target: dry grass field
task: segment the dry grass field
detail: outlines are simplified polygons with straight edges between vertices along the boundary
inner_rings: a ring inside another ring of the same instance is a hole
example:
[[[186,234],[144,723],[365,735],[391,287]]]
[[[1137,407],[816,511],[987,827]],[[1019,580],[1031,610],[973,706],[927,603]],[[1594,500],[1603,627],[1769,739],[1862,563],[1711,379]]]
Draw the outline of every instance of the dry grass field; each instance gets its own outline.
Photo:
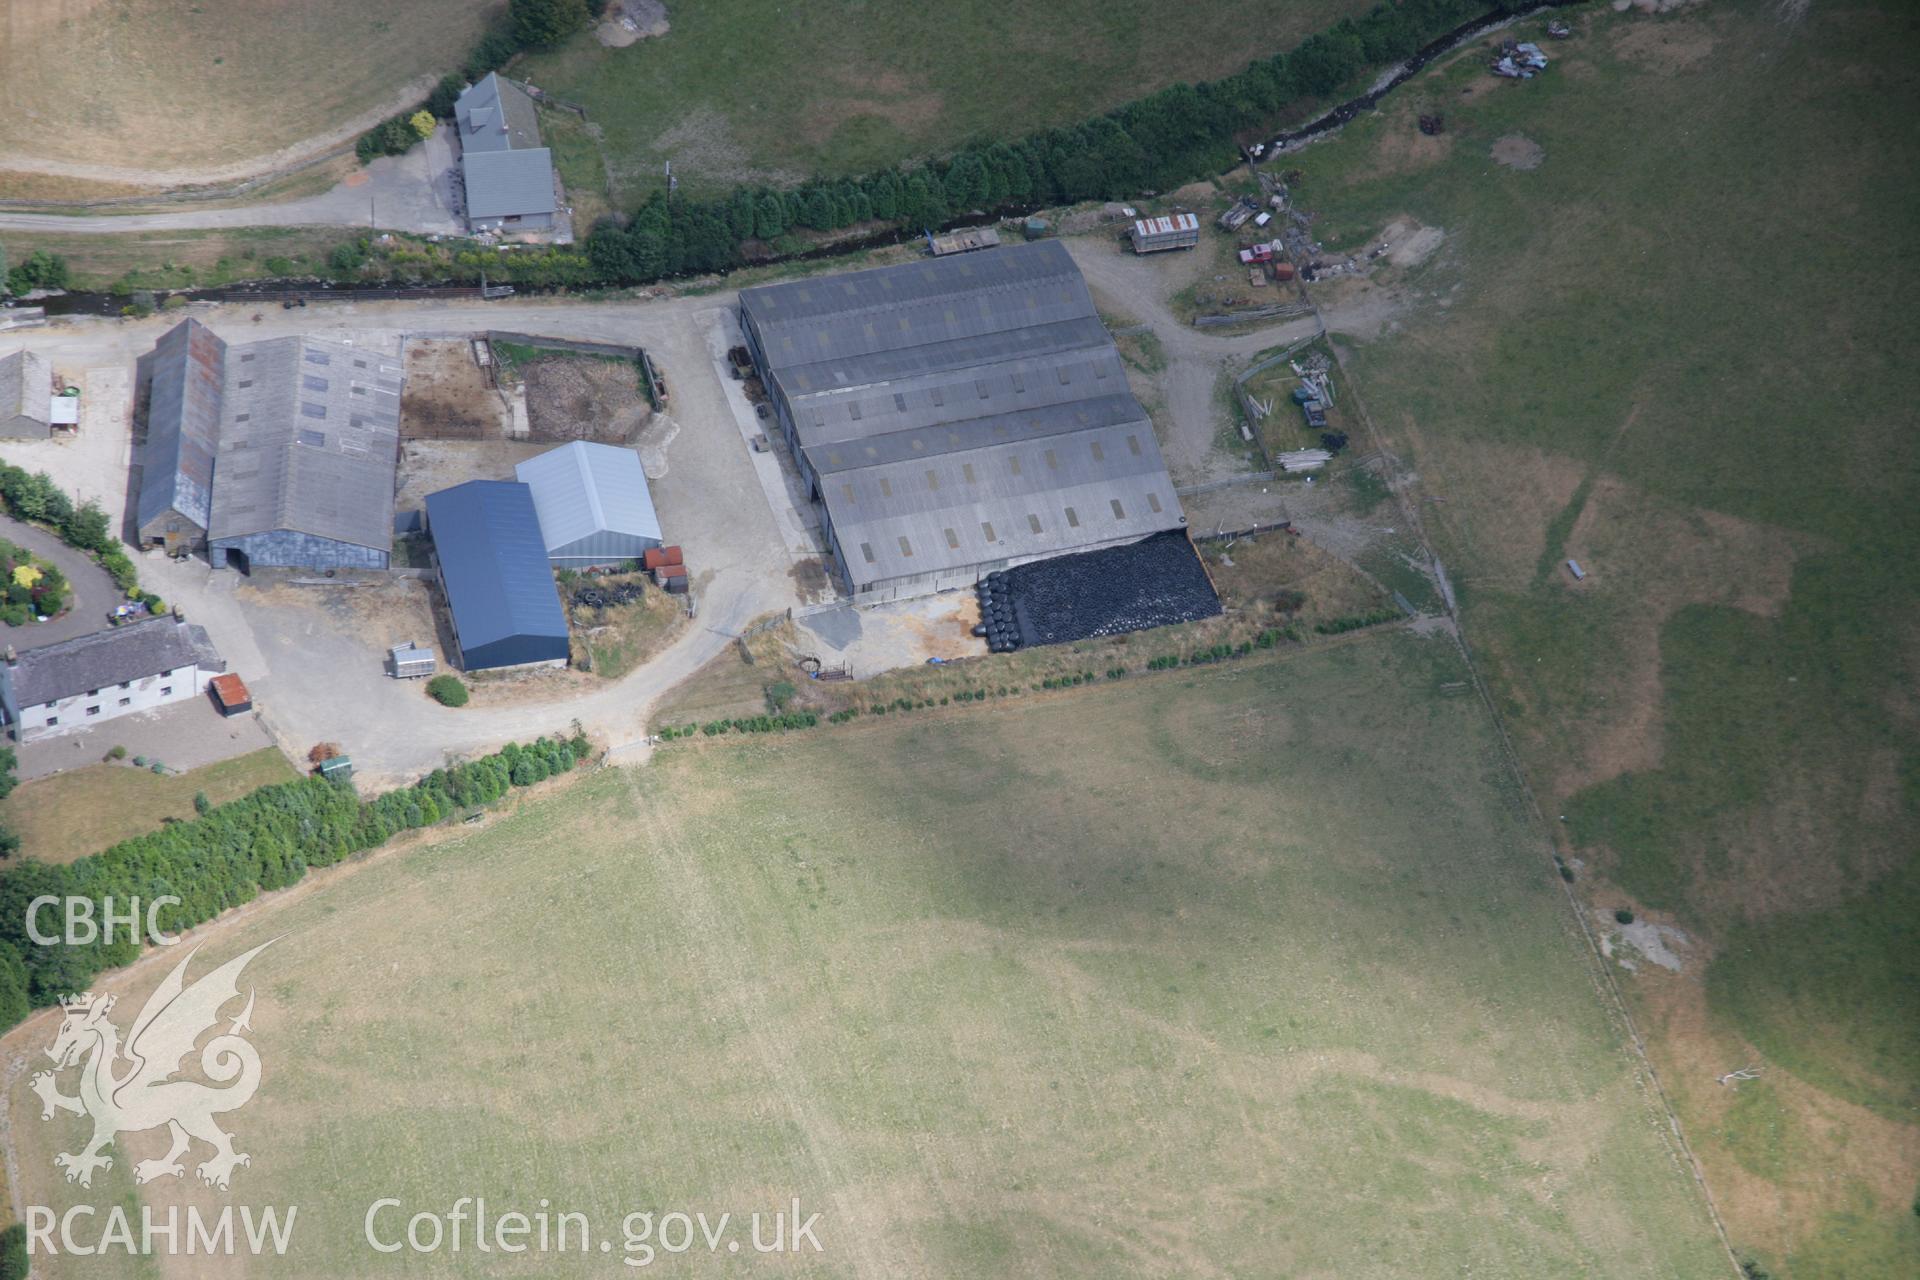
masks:
[[[489,0],[411,0],[404,4],[343,0],[322,4],[237,0],[0,0],[0,170],[79,169],[82,177],[158,185],[210,182],[264,167],[259,161],[310,139],[347,134],[418,95],[462,59],[482,29]]]
[[[247,1265],[247,1276],[528,1275],[535,1260],[490,1254],[376,1257],[362,1241],[364,1213],[381,1196],[441,1213],[460,1196],[582,1212],[619,1249],[618,1223],[629,1210],[751,1213],[798,1199],[820,1215],[822,1251],[761,1268],[791,1276],[1231,1276],[1722,1277],[1728,1266],[1593,976],[1592,962],[1476,702],[1434,694],[1463,670],[1447,641],[1381,634],[1363,643],[1035,699],[663,752],[645,769],[607,769],[486,824],[336,871],[211,932],[207,961],[277,937],[249,971],[265,1082],[256,1101],[228,1118],[254,1162],[236,1174],[232,1202],[300,1206],[288,1256]],[[26,1203],[225,1204],[227,1198],[172,1179],[136,1189],[125,1175],[142,1137],[85,1193],[49,1175],[79,1122],[43,1122],[22,1074],[8,1096]],[[40,1259],[44,1277],[144,1274],[121,1259]],[[663,1259],[677,1275],[739,1275],[757,1269],[725,1252]],[[108,984],[134,1000],[164,971],[152,960]],[[614,1274],[614,1261],[573,1256],[559,1273]],[[9,1038],[12,1053],[40,1047],[45,1017]]]

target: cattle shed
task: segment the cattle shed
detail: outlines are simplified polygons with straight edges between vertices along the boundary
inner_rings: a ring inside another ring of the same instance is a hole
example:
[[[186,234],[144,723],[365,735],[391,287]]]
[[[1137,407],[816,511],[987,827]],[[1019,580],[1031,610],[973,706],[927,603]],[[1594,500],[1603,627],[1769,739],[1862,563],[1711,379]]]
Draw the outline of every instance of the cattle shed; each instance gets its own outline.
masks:
[[[635,450],[600,443],[575,441],[517,464],[515,477],[529,488],[550,562],[556,567],[581,568],[641,559],[649,549],[660,546],[663,538],[643,468]]]
[[[439,580],[447,602],[461,667],[468,671],[537,665],[565,666],[569,653],[568,631],[529,486],[513,481],[473,480],[426,497],[427,526],[433,541]]]
[[[229,348],[208,535],[212,563],[238,568],[387,569],[391,552],[402,368],[397,359],[337,343],[293,336]]]
[[[1065,246],[1046,240],[836,276],[750,288],[740,294],[747,343],[811,492],[823,508],[827,540],[858,604],[971,585],[985,573],[1032,559],[1129,542],[1186,523],[1147,414],[1129,390],[1123,363]]]
[[[143,545],[203,547],[211,520],[213,471],[220,428],[227,344],[198,320],[187,320],[169,330],[137,364],[139,399],[145,402],[145,445],[140,454],[140,477],[136,505],[137,535]]]

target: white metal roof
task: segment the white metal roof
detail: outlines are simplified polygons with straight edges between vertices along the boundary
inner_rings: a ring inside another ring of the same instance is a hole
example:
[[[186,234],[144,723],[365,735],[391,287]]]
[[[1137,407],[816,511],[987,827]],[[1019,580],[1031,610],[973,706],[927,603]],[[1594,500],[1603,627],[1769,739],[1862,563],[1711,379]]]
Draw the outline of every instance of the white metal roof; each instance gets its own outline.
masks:
[[[634,450],[599,443],[575,441],[517,464],[515,477],[530,488],[545,544],[550,554],[599,533],[611,532],[659,540],[662,533],[638,455]]]

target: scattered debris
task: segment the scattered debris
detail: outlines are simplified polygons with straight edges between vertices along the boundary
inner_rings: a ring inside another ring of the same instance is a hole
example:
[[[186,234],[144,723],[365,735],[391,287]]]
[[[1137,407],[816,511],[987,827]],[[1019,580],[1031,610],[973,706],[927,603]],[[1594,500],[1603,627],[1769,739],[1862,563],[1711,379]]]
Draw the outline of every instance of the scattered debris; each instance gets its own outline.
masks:
[[[1445,129],[1444,115],[1438,114],[1421,114],[1418,119],[1418,126],[1421,133],[1428,136],[1437,136],[1443,133]]]

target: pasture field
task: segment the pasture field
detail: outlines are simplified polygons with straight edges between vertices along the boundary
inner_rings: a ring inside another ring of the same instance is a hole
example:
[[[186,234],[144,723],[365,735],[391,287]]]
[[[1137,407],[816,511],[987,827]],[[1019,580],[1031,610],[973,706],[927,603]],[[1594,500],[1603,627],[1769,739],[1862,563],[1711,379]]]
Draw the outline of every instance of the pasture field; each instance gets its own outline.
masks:
[[[460,1196],[582,1212],[617,1252],[562,1274],[614,1274],[625,1212],[817,1210],[822,1250],[771,1264],[697,1251],[660,1261],[677,1274],[868,1276],[1340,1275],[1723,1277],[1729,1266],[1596,980],[1592,961],[1479,703],[1435,692],[1465,672],[1451,643],[1398,632],[1275,659],[792,736],[665,749],[644,769],[607,769],[468,830],[342,870],[214,929],[200,965],[277,937],[249,971],[265,1084],[229,1121],[254,1162],[236,1174],[234,1202],[300,1206],[288,1256],[246,1263],[248,1276],[526,1275],[537,1260],[474,1252],[376,1257],[361,1240],[366,1208],[382,1197],[442,1213]],[[226,1203],[187,1181],[133,1186],[125,1172],[154,1136],[135,1139],[87,1192],[53,1178],[52,1154],[82,1137],[78,1120],[43,1123],[23,1072],[8,1093],[25,1203]],[[174,961],[160,955],[106,984],[137,1001]],[[46,1277],[117,1275],[115,1259],[40,1259]],[[36,1048],[52,1029],[46,1014],[13,1034],[14,1052]]]
[[[782,182],[870,170],[981,137],[1010,139],[1044,127],[1077,121],[1173,83],[1219,77],[1369,7],[1370,0],[1210,0],[1176,6],[1145,0],[1063,0],[1039,6],[965,0],[936,6],[837,0],[798,5],[779,0],[707,0],[699,5],[669,5],[670,32],[620,49],[605,48],[586,32],[559,50],[517,64],[536,85],[584,105],[600,131],[615,206],[627,207],[664,185],[663,165],[670,160],[683,189],[700,194],[748,181]],[[570,189],[590,190],[601,177],[598,164],[575,148],[556,154]]]
[[[480,33],[491,5],[485,0],[332,0],[327,4],[261,3],[256,0],[0,0],[0,171],[47,162],[85,167],[88,177],[150,186],[214,181],[233,168],[318,137],[351,133],[404,104],[460,63]]]
[[[278,748],[264,749],[176,774],[161,775],[127,764],[99,764],[21,783],[0,804],[0,822],[21,837],[21,856],[51,863],[65,863],[158,828],[168,819],[192,819],[195,793],[205,792],[213,804],[222,804],[269,785],[293,780],[298,776]]]
[[[1914,1198],[1920,1180],[1919,868],[1911,831],[1920,806],[1920,576],[1913,553],[1920,478],[1912,412],[1920,377],[1908,350],[1920,258],[1909,229],[1920,186],[1920,147],[1907,123],[1920,108],[1910,17],[1891,5],[1717,2],[1661,17],[1588,13],[1545,77],[1523,84],[1496,81],[1470,56],[1406,86],[1382,112],[1287,160],[1329,249],[1359,249],[1397,218],[1445,233],[1419,267],[1385,271],[1365,293],[1385,329],[1347,338],[1348,366],[1382,432],[1420,478],[1413,495],[1458,588],[1466,621],[1543,806],[1560,824],[1564,854],[1586,860],[1593,906],[1632,909],[1693,936],[1679,975],[1644,965],[1628,986],[1739,1248],[1777,1277],[1909,1273],[1920,1245]],[[1763,1069],[1759,1088],[1719,1086],[1719,1075],[1750,1063]],[[1423,137],[1415,116],[1443,113],[1445,133]]]

